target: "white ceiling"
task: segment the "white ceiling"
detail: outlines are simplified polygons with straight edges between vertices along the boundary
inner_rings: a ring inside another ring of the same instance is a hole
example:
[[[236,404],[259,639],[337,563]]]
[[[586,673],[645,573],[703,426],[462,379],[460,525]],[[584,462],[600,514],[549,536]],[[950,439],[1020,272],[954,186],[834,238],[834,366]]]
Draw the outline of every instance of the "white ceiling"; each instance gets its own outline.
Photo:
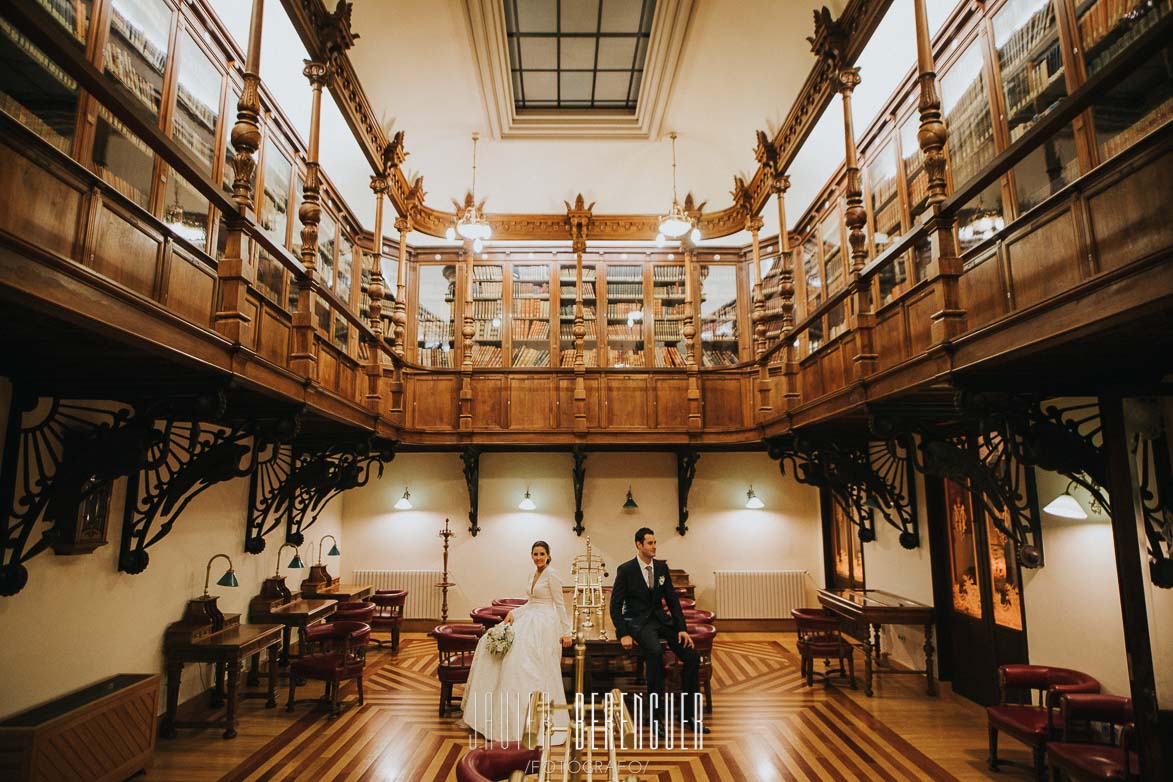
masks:
[[[805,37],[813,33],[812,10],[826,4],[836,16],[847,0],[699,0],[692,15],[660,139],[492,139],[476,73],[463,0],[354,0],[353,30],[361,36],[349,53],[372,107],[393,131],[404,130],[410,156],[404,166],[408,175],[424,174],[427,205],[449,211],[471,184],[471,133],[480,132],[477,189],[489,212],[561,213],[580,191],[598,214],[665,212],[671,200],[671,155],[667,131],[678,131],[678,189],[719,210],[729,205],[733,174],[747,176],[754,171],[755,130],[776,131],[815,61]],[[854,98],[857,134],[862,133],[916,59],[910,3],[896,1],[858,62],[864,79]],[[305,52],[277,0],[267,0],[261,76],[302,135],[308,130],[309,89],[300,71]],[[370,170],[332,101],[323,101],[322,166],[367,229],[373,225],[374,202],[368,187]],[[843,159],[842,110],[835,100],[790,169],[792,188],[787,198],[787,222],[795,221]],[[239,41],[247,40],[247,4],[232,0],[210,0]],[[935,31],[957,0],[928,0],[930,21]],[[776,208],[772,199],[763,212],[765,236],[777,232]],[[713,243],[746,244],[750,237],[744,232]],[[411,243],[431,243],[416,232]]]

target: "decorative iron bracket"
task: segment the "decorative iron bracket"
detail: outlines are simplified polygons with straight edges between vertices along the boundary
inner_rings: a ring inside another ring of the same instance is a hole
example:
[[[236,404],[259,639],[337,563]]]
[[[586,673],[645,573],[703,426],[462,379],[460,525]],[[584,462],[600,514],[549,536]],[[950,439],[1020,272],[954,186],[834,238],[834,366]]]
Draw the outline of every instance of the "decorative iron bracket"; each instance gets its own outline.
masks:
[[[298,454],[287,482],[288,507],[286,541],[298,547],[305,541],[305,531],[313,525],[327,505],[341,493],[368,484],[373,470],[381,478],[386,464],[394,459],[396,442],[367,440],[354,443],[339,444],[315,451],[303,451]]]
[[[587,456],[581,446],[576,446],[571,450],[574,463],[572,473],[575,497],[574,528],[576,535],[581,536],[585,530],[583,522],[584,515],[582,508],[585,477],[585,463]]]
[[[291,481],[295,459],[294,445],[288,443],[273,443],[266,454],[258,458],[256,466],[250,476],[249,499],[249,511],[246,520],[245,553],[258,554],[265,550],[265,536],[283,522],[288,524],[289,514],[294,485]]]
[[[469,496],[470,509],[468,515],[470,524],[469,531],[474,538],[480,530],[478,523],[479,495],[479,465],[480,449],[474,446],[466,446],[462,452],[463,469]]]
[[[676,452],[678,507],[678,520],[677,531],[683,537],[688,531],[687,521],[689,517],[688,498],[695,475],[697,463],[701,455],[697,449],[688,449]]]
[[[3,477],[0,481],[0,596],[14,596],[27,583],[28,573],[24,563],[51,546],[60,553],[86,553],[105,543],[109,493],[114,480],[134,469],[149,442],[150,431],[131,406],[119,402],[39,397],[20,383],[15,383],[10,404],[2,462]]]

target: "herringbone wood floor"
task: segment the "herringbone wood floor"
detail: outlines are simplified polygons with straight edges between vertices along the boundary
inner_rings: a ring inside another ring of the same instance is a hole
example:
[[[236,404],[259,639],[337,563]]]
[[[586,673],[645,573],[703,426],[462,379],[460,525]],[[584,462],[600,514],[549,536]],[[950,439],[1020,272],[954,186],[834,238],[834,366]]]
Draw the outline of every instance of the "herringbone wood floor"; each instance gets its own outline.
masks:
[[[620,756],[646,780],[919,780],[1030,779],[1026,769],[1008,767],[996,776],[985,770],[985,710],[945,690],[939,699],[923,694],[923,679],[909,676],[880,678],[875,699],[843,687],[805,687],[793,649],[793,634],[737,634],[719,636],[714,655],[713,712],[706,720],[712,731],[701,750],[624,752]],[[421,635],[406,636],[397,653],[374,652],[369,656],[365,706],[347,710],[339,720],[329,721],[310,704],[299,705],[293,715],[284,712],[284,693],[278,710],[265,710],[260,700],[243,702],[238,737],[228,742],[219,738],[219,730],[181,731],[178,739],[160,741],[155,767],[145,777],[152,782],[350,780],[455,780],[455,764],[468,747],[469,736],[456,717],[438,718],[434,642]],[[1027,762],[1029,755],[1005,740],[1002,757]],[[321,687],[298,688],[301,698],[319,693]]]

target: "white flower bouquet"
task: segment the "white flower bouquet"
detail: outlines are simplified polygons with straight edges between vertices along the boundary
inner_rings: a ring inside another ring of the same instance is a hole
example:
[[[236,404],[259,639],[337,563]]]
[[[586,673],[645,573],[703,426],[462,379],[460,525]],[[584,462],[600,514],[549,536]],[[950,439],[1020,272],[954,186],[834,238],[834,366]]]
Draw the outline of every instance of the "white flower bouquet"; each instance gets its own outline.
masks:
[[[511,649],[514,639],[514,632],[512,626],[504,623],[500,623],[489,629],[486,634],[486,644],[488,651],[497,656],[503,656]]]

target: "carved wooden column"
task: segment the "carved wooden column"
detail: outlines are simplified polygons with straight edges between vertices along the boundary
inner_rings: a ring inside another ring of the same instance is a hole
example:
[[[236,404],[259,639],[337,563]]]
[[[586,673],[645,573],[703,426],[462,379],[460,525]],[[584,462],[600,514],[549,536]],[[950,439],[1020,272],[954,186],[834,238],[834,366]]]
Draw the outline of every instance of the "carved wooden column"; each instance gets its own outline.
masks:
[[[251,281],[248,260],[251,254],[251,246],[246,231],[247,219],[251,214],[253,206],[252,182],[256,167],[255,154],[261,142],[259,123],[259,64],[264,0],[253,0],[243,91],[237,106],[237,118],[230,135],[235,152],[231,162],[234,174],[232,196],[239,210],[236,214],[225,214],[225,251],[217,266],[219,299],[213,327],[227,339],[239,344],[251,319],[245,312],[247,290]]]
[[[875,372],[877,360],[872,343],[874,317],[870,284],[860,276],[867,260],[866,231],[867,215],[862,196],[862,181],[855,139],[851,101],[853,91],[860,83],[859,68],[844,68],[838,73],[844,117],[846,164],[846,199],[845,222],[847,228],[851,262],[849,271],[852,289],[850,318],[856,339],[856,353],[852,358],[854,379],[861,379]]]
[[[586,434],[587,427],[585,381],[586,370],[584,353],[586,332],[583,293],[583,257],[586,249],[587,233],[592,215],[593,203],[588,208],[581,193],[576,198],[574,207],[567,203],[567,217],[573,248],[576,255],[576,288],[574,321],[572,331],[575,356],[573,365],[574,373],[574,431],[579,434]]]
[[[782,367],[782,391],[783,407],[788,409],[797,405],[801,399],[798,389],[798,365],[795,359],[795,348],[793,344],[794,316],[795,305],[794,262],[784,204],[785,195],[791,185],[789,175],[775,174],[772,184],[772,188],[776,198],[779,226],[780,257],[779,292],[782,316],[780,360]]]
[[[470,431],[473,425],[472,412],[472,397],[471,380],[473,367],[472,348],[472,341],[475,334],[472,291],[475,254],[471,248],[465,248],[464,253],[468,260],[466,267],[466,277],[464,289],[464,308],[461,333],[463,358],[461,368],[462,375],[459,396],[459,431]]]
[[[407,238],[413,226],[410,217],[399,217],[394,224],[400,235],[396,285],[396,295],[392,313],[393,335],[392,349],[398,360],[393,361],[393,372],[390,386],[391,396],[391,413],[396,416],[402,416],[404,392],[402,360],[406,350],[406,291],[405,278],[408,253]]]
[[[764,222],[760,216],[750,216],[746,222],[746,229],[751,232],[754,279],[752,298],[752,321],[754,325],[753,342],[755,359],[761,359],[766,347],[765,302],[761,264],[759,234]]]
[[[703,426],[701,393],[699,382],[699,371],[696,358],[695,339],[697,332],[697,308],[693,288],[695,250],[692,246],[684,248],[685,268],[685,297],[686,315],[682,330],[686,348],[685,368],[687,376],[687,425],[689,431],[699,432]]]
[[[375,220],[370,253],[371,270],[367,293],[369,301],[369,325],[375,337],[368,346],[368,360],[363,370],[367,377],[368,389],[366,398],[368,406],[376,412],[380,411],[382,398],[383,352],[385,348],[383,339],[382,304],[385,290],[381,264],[383,239],[383,214],[385,195],[388,186],[385,177],[373,174],[370,178],[370,187],[376,198]]]
[[[292,313],[293,337],[293,350],[291,354],[291,369],[311,381],[317,380],[317,360],[313,325],[315,297],[313,287],[316,277],[319,226],[321,213],[320,200],[320,166],[318,161],[322,89],[328,76],[328,67],[322,63],[307,60],[303,72],[309,81],[312,89],[311,116],[303,196],[298,212],[299,220],[302,224],[300,256],[306,274],[295,282],[299,288],[296,312]]]

